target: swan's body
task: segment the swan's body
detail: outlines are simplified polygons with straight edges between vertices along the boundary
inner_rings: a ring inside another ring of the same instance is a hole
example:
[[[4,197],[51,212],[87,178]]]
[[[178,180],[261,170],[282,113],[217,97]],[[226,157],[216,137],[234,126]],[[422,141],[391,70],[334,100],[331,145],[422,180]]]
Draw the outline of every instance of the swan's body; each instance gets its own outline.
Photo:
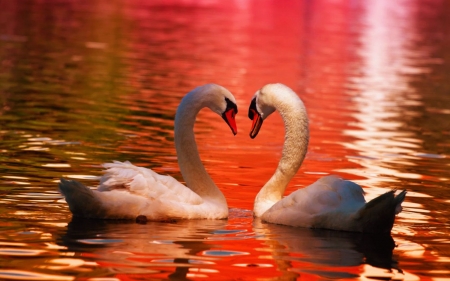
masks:
[[[74,216],[95,218],[116,219],[133,219],[142,215],[148,219],[154,221],[176,219],[223,219],[228,217],[228,209],[226,199],[207,173],[200,159],[193,131],[196,116],[202,108],[207,107],[223,117],[235,135],[237,131],[235,117],[237,110],[235,99],[229,91],[219,85],[209,84],[197,88],[187,94],[182,100],[177,110],[175,121],[175,143],[180,169],[187,186],[180,183],[172,177],[158,174],[149,169],[135,166],[128,162],[120,162],[116,161],[102,165],[107,169],[100,180],[100,184],[97,190],[92,190],[78,182],[61,179],[59,187],[67,202]]]
[[[363,232],[377,232],[381,233],[390,232],[394,222],[395,215],[401,211],[401,204],[405,197],[406,191],[402,191],[399,195],[395,196],[395,190],[386,193],[366,203],[363,189],[355,183],[341,179],[335,176],[328,176],[320,179],[311,185],[298,190],[283,198],[283,194],[289,182],[299,169],[305,157],[309,139],[308,119],[305,107],[299,97],[287,86],[280,84],[268,84],[256,93],[249,108],[249,118],[253,120],[252,128],[250,135],[253,139],[257,135],[264,119],[276,110],[280,112],[284,122],[286,132],[282,156],[274,174],[258,193],[254,205],[254,215],[267,222],[292,226]]]

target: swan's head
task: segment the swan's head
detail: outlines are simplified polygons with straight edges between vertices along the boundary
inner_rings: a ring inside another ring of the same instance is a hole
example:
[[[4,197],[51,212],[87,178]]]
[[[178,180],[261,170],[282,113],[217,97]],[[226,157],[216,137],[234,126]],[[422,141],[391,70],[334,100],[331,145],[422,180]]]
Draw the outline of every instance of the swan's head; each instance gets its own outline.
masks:
[[[235,98],[230,91],[223,87],[219,85],[215,84],[207,84],[198,88],[199,91],[204,93],[203,98],[204,104],[214,112],[221,116],[228,125],[232,131],[235,136],[237,133],[237,127],[235,119],[235,115],[239,112],[238,111]]]
[[[306,114],[306,110],[299,96],[290,88],[280,83],[273,84],[267,84],[255,93],[249,108],[248,117],[253,121],[250,133],[250,138],[255,138],[257,135],[265,119],[276,110],[279,111],[282,117],[288,115],[292,116],[296,115],[299,120],[304,120],[306,125],[308,122]]]
[[[248,114],[249,119],[253,120],[250,135],[252,139],[256,137],[261,127],[264,120],[277,109],[275,107],[276,104],[277,94],[290,89],[286,86],[282,84],[268,84],[256,92],[252,99],[249,109]]]
[[[226,106],[224,112],[223,110],[221,115],[224,120],[229,126],[235,136],[237,133],[237,127],[235,119],[235,115],[236,115],[238,111],[236,103],[228,98],[225,98]]]

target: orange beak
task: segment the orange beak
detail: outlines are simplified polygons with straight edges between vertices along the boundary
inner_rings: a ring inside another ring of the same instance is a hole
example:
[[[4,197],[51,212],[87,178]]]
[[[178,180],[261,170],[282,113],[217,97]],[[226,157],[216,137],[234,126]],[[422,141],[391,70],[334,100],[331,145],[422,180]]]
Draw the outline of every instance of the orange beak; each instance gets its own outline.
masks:
[[[250,105],[248,113],[248,117],[253,121],[250,133],[250,136],[252,139],[256,137],[257,135],[258,134],[263,122],[263,120],[257,109],[256,104],[256,98],[253,98],[253,99]]]
[[[263,121],[260,114],[255,110],[251,109],[253,112],[253,120],[250,133],[250,136],[252,139],[256,137],[262,125]]]
[[[237,133],[237,127],[235,119],[236,111],[234,108],[231,108],[227,110],[222,114],[222,117],[229,126],[235,136]]]

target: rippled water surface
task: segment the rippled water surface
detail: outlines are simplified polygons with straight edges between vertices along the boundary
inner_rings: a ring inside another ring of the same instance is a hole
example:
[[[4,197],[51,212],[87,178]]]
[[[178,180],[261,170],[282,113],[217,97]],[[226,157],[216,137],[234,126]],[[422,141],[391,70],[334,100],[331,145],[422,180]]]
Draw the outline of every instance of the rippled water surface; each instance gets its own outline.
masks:
[[[337,280],[442,280],[450,278],[450,190],[450,4],[445,0],[358,1],[200,1],[186,0],[158,1],[106,1],[100,0],[16,1],[0,0],[0,280],[203,280]],[[238,134],[235,138],[221,118],[206,110],[198,116],[195,131],[201,157],[213,179],[227,197],[230,213],[229,220],[154,222],[140,224],[125,221],[73,220],[66,203],[56,189],[60,177],[77,179],[88,185],[95,185],[103,163],[114,160],[129,161],[181,180],[173,140],[173,121],[176,108],[183,95],[195,87],[210,82],[221,84],[235,95],[240,110],[237,116]],[[281,82],[295,90],[306,104],[310,120],[311,138],[306,160],[288,188],[287,194],[325,175],[336,174],[363,185],[369,199],[394,188],[408,190],[403,211],[398,216],[391,236],[385,237],[333,231],[303,229],[267,224],[253,219],[251,210],[256,193],[273,172],[280,157],[284,133],[281,118],[276,114],[266,121],[258,137],[252,141],[247,135],[251,124],[246,115],[251,98],[257,89],[270,82]]]

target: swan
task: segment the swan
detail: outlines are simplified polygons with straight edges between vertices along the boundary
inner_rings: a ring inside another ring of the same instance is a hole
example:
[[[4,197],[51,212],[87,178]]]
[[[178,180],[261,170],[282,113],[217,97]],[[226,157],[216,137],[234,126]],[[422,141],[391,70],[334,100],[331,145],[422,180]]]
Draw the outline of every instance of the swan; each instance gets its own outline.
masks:
[[[283,198],[283,194],[288,184],[300,167],[306,155],[309,139],[308,117],[304,104],[295,92],[285,85],[278,83],[276,84],[267,84],[255,93],[249,107],[248,117],[253,120],[250,135],[252,139],[256,137],[265,119],[276,110],[281,114],[285,128],[285,139],[281,158],[274,174],[261,189],[257,195],[254,204],[254,216],[259,217],[266,222],[297,227],[319,228],[348,231],[376,233],[390,233],[396,216],[402,209],[401,205],[406,195],[405,190],[396,195],[396,190],[392,190],[366,203],[362,187],[353,182],[345,180],[333,175],[324,177],[304,188],[295,191]]]
[[[185,95],[177,109],[174,128],[174,137],[179,167],[187,186],[185,186],[169,175],[160,175],[149,169],[136,166],[127,161],[123,162],[115,161],[102,165],[106,169],[100,180],[97,190],[93,190],[76,181],[60,179],[59,188],[69,206],[70,211],[77,217],[108,219],[136,219],[145,215],[145,220],[160,221],[179,219],[224,219],[228,217],[228,207],[224,195],[214,183],[201,162],[194,136],[193,128],[197,114],[202,108],[207,107],[222,117],[236,136],[237,130],[235,118],[237,111],[236,101],[233,95],[224,87],[214,84],[208,84],[197,87]]]

